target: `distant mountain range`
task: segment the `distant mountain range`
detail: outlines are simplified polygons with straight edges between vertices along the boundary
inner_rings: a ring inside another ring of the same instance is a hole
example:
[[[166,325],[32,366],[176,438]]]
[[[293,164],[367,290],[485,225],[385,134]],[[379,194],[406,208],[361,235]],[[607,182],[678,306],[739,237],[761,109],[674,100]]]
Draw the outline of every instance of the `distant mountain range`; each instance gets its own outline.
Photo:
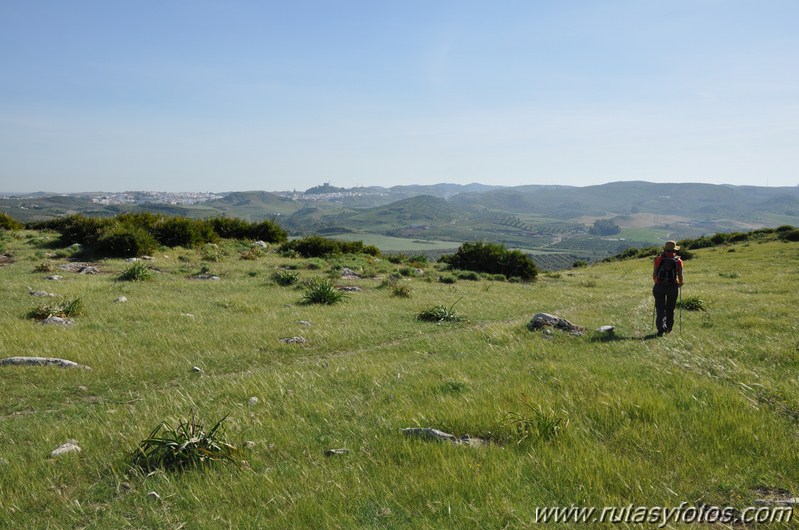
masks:
[[[497,241],[551,260],[599,259],[627,247],[656,244],[667,238],[678,239],[725,231],[799,224],[799,187],[763,187],[684,183],[666,184],[635,181],[583,187],[548,185],[504,187],[475,184],[444,184],[383,187],[336,188],[326,183],[303,192],[280,192],[252,191],[208,194],[135,192],[120,194],[86,193],[59,195],[41,193],[0,199],[0,210],[23,222],[73,213],[102,216],[128,211],[148,211],[191,217],[233,216],[251,220],[274,219],[293,235],[319,234],[339,238],[370,238],[380,244],[380,237],[406,239],[410,251],[425,241],[451,242],[454,248],[462,241],[479,240]],[[611,220],[620,230],[611,237],[588,233],[593,222],[599,220]]]

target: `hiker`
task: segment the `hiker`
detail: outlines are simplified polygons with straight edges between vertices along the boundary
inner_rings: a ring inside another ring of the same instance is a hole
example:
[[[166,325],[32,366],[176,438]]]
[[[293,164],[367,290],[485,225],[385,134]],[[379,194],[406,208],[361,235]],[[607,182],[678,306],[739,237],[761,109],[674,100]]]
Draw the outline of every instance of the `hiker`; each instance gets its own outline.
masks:
[[[675,252],[681,248],[673,241],[667,241],[664,245],[663,252],[655,258],[653,273],[653,294],[655,299],[657,336],[661,337],[665,333],[671,332],[674,324],[674,313],[680,288],[683,284],[683,263],[681,259]]]

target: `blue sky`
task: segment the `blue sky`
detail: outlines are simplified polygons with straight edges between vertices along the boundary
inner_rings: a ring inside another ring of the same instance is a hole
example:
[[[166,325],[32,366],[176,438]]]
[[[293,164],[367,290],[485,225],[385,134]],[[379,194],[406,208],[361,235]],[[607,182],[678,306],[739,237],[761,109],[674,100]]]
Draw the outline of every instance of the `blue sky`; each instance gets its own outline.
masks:
[[[799,4],[793,0],[484,1],[139,1],[135,2],[4,0],[0,2],[0,191],[207,191],[304,189],[327,180],[338,186],[457,183],[586,185],[623,180],[796,186],[799,178]]]

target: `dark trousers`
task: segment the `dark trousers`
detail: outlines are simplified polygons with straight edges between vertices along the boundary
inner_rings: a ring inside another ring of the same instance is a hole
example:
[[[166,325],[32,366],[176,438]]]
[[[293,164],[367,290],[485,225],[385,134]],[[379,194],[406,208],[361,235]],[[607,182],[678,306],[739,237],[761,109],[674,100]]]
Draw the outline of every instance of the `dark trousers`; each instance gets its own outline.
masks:
[[[656,324],[658,332],[670,332],[674,324],[674,313],[679,293],[679,289],[677,285],[664,285],[656,284],[653,288],[653,294],[655,299],[656,317]]]

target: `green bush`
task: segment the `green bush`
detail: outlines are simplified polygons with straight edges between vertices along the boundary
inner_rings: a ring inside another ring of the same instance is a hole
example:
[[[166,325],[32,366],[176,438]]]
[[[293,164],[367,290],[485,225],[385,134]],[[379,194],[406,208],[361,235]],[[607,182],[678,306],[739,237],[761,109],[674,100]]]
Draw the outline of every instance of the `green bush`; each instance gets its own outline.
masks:
[[[706,311],[706,302],[700,298],[696,296],[688,296],[684,298],[681,298],[678,302],[677,307],[684,309],[687,311]]]
[[[23,225],[19,222],[12,218],[8,213],[2,212],[0,215],[0,229],[11,230],[19,230],[23,228]]]
[[[508,278],[516,277],[526,281],[531,281],[535,279],[538,273],[538,269],[530,257],[518,250],[508,250],[501,244],[482,242],[475,242],[471,243],[464,243],[455,254],[442,256],[441,261],[447,264],[450,269],[459,269],[492,274],[502,274]]]
[[[151,253],[157,248],[158,244],[150,233],[139,227],[118,224],[110,226],[102,231],[95,244],[94,250],[104,256],[113,257],[135,257]]]
[[[407,298],[411,297],[412,292],[411,288],[404,284],[396,283],[391,286],[391,295],[396,297]]]
[[[295,252],[301,256],[307,258],[317,257],[321,258],[339,254],[365,254],[379,257],[380,253],[376,246],[364,245],[362,241],[341,241],[328,239],[317,236],[310,236],[304,238],[291,241],[284,243],[280,248],[281,252],[287,252],[291,251]]]
[[[461,280],[476,281],[480,281],[480,276],[476,272],[472,271],[459,271],[455,273],[456,277]]]
[[[781,240],[788,241],[799,241],[799,229],[792,229],[788,230],[780,231],[779,237]]]

